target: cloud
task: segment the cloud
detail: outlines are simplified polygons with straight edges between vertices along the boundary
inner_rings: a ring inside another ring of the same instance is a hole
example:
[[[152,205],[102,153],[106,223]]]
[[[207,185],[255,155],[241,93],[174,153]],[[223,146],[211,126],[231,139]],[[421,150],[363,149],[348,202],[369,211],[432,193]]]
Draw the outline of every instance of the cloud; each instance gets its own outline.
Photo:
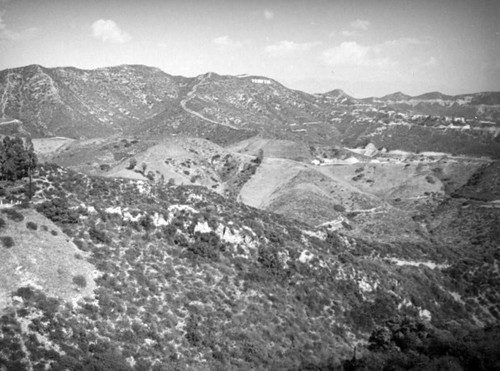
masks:
[[[131,36],[127,33],[120,29],[118,25],[112,20],[98,19],[100,20],[95,21],[91,26],[94,37],[104,42],[119,43],[125,43],[131,40]]]
[[[266,46],[265,51],[267,53],[274,57],[277,57],[296,52],[301,52],[309,50],[314,47],[321,44],[321,42],[314,42],[298,43],[291,41],[281,41],[278,43]]]
[[[342,42],[339,46],[326,50],[322,54],[322,58],[324,63],[329,66],[354,66],[377,67],[389,67],[394,66],[398,63],[382,55],[382,48],[379,46],[364,46],[352,41],[348,42]]]
[[[236,48],[240,47],[244,44],[240,42],[235,40],[232,40],[229,36],[225,35],[225,36],[218,37],[212,40],[212,44],[213,43],[220,47],[225,48],[231,47]]]
[[[350,23],[351,27],[357,30],[365,31],[369,29],[370,23],[368,20],[357,19],[353,21]]]
[[[438,62],[436,58],[433,56],[431,56],[427,61],[423,63],[423,66],[426,67],[432,67],[436,66]]]
[[[263,13],[266,20],[272,20],[274,17],[274,12],[271,11],[267,9],[265,9]]]
[[[350,23],[350,28],[348,29],[343,30],[340,32],[342,36],[347,37],[352,37],[363,31],[367,31],[371,23],[367,20],[357,19]]]
[[[34,27],[23,30],[18,32],[13,30],[9,28],[3,19],[4,12],[0,12],[0,41],[15,41],[24,40],[32,37],[38,33],[39,29]]]

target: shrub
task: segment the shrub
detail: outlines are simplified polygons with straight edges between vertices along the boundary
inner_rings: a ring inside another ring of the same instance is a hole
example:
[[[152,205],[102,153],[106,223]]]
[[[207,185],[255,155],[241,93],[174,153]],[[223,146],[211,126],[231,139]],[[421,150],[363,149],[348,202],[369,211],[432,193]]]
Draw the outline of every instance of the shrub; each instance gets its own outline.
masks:
[[[27,286],[19,288],[16,292],[15,295],[16,296],[22,297],[25,300],[30,300],[35,294],[34,290],[30,287],[28,286]]]
[[[36,207],[37,211],[43,214],[51,220],[57,222],[66,224],[77,223],[79,218],[79,213],[75,210],[71,210],[67,201],[61,198],[54,198],[53,200],[44,202]]]
[[[197,241],[189,245],[187,249],[191,252],[196,255],[216,261],[218,260],[219,256],[218,251],[212,246],[205,242],[199,241]]]
[[[252,162],[258,165],[262,163],[264,157],[264,153],[262,149],[259,149],[258,153],[255,159],[252,160]]]
[[[427,182],[431,184],[435,184],[435,181],[433,177],[429,175],[428,174],[425,178]]]
[[[79,287],[84,288],[88,285],[87,284],[85,277],[82,275],[75,275],[77,276],[73,276],[72,282]]]
[[[131,158],[129,162],[129,166],[126,168],[130,170],[134,169],[137,164],[137,160],[135,158]]]
[[[27,228],[32,230],[36,230],[38,229],[38,225],[35,223],[31,221],[28,221],[26,224],[26,226]]]
[[[333,209],[338,212],[344,212],[346,211],[345,207],[339,204],[335,204],[337,205],[334,205]]]
[[[24,216],[16,210],[11,208],[6,208],[8,209],[3,209],[2,212],[4,214],[10,219],[16,222],[20,222],[24,220]]]
[[[5,227],[6,225],[6,223],[4,219],[0,217],[0,229]]]
[[[53,236],[57,236],[58,234],[58,232],[54,230],[50,230],[52,231],[50,232]]]
[[[1,238],[0,236],[0,240],[5,248],[10,248],[14,246],[15,244],[13,238],[9,236],[2,236]]]
[[[95,227],[91,227],[89,230],[89,235],[92,240],[96,243],[101,243],[108,244],[112,241],[111,240],[106,234],[104,231],[96,229]]]

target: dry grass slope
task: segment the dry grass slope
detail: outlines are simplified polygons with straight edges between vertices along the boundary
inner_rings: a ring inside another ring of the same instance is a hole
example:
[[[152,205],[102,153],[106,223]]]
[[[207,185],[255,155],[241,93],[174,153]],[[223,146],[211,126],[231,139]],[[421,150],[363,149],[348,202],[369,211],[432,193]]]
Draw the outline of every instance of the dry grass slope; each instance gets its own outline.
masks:
[[[92,297],[95,287],[95,267],[87,261],[88,254],[78,249],[62,231],[61,228],[45,217],[32,209],[10,209],[0,208],[0,217],[5,221],[5,225],[0,228],[0,235],[11,237],[14,242],[13,246],[9,248],[0,245],[0,306],[0,310],[4,309],[11,301],[10,294],[18,288],[26,286],[30,286],[41,290],[48,295],[61,298],[70,302],[75,302],[83,297]],[[13,220],[4,211],[22,214],[23,220]],[[76,285],[72,282],[75,276],[81,276],[85,281],[86,285]]]

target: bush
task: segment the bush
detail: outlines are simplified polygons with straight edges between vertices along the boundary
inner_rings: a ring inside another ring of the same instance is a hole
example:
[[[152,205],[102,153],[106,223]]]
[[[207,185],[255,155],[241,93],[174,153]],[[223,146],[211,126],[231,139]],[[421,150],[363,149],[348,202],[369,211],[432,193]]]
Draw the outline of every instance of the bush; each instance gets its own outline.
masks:
[[[85,288],[87,285],[87,283],[85,277],[82,275],[77,275],[73,277],[72,282],[76,285],[81,288]]]
[[[27,228],[32,230],[36,230],[38,229],[38,225],[36,223],[29,221],[26,224],[26,226]]]
[[[16,210],[11,208],[6,208],[8,209],[3,209],[2,212],[4,214],[10,219],[16,222],[20,222],[24,220],[24,216]]]
[[[67,201],[61,198],[54,198],[53,200],[44,202],[36,207],[36,210],[41,213],[54,222],[60,222],[58,223],[68,224],[77,223],[79,218],[79,213],[75,210],[71,210]]]
[[[259,149],[258,153],[255,159],[252,160],[252,162],[258,165],[262,163],[264,157],[264,153],[262,149]]]
[[[14,246],[15,244],[13,238],[9,236],[2,236],[1,238],[0,236],[0,240],[5,248],[10,248]]]
[[[137,160],[135,158],[131,158],[129,162],[129,166],[126,168],[130,170],[134,169],[137,164]]]
[[[108,244],[112,241],[111,240],[106,234],[104,231],[96,229],[95,227],[91,227],[89,230],[89,235],[92,240],[96,243],[101,243]]]
[[[333,206],[333,209],[338,212],[344,212],[346,211],[345,207],[339,204],[337,204]]]
[[[0,229],[5,227],[6,225],[6,223],[4,219],[0,217]]]

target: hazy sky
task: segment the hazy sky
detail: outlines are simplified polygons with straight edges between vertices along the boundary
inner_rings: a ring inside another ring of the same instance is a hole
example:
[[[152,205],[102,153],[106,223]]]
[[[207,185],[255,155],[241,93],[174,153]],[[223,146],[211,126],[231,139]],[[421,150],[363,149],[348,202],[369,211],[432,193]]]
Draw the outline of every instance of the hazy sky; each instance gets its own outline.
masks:
[[[482,91],[500,91],[500,0],[378,0],[363,1],[311,0],[307,1],[281,0],[260,1],[254,0],[144,0],[140,1],[118,0],[0,0],[0,69],[36,64],[49,67],[68,66],[91,68],[123,64],[143,64],[158,67],[172,75],[193,76],[210,71],[222,74],[252,74],[272,77],[289,87],[315,93],[339,88],[356,97],[379,96],[397,91],[413,95],[436,90],[449,94],[468,93]]]

